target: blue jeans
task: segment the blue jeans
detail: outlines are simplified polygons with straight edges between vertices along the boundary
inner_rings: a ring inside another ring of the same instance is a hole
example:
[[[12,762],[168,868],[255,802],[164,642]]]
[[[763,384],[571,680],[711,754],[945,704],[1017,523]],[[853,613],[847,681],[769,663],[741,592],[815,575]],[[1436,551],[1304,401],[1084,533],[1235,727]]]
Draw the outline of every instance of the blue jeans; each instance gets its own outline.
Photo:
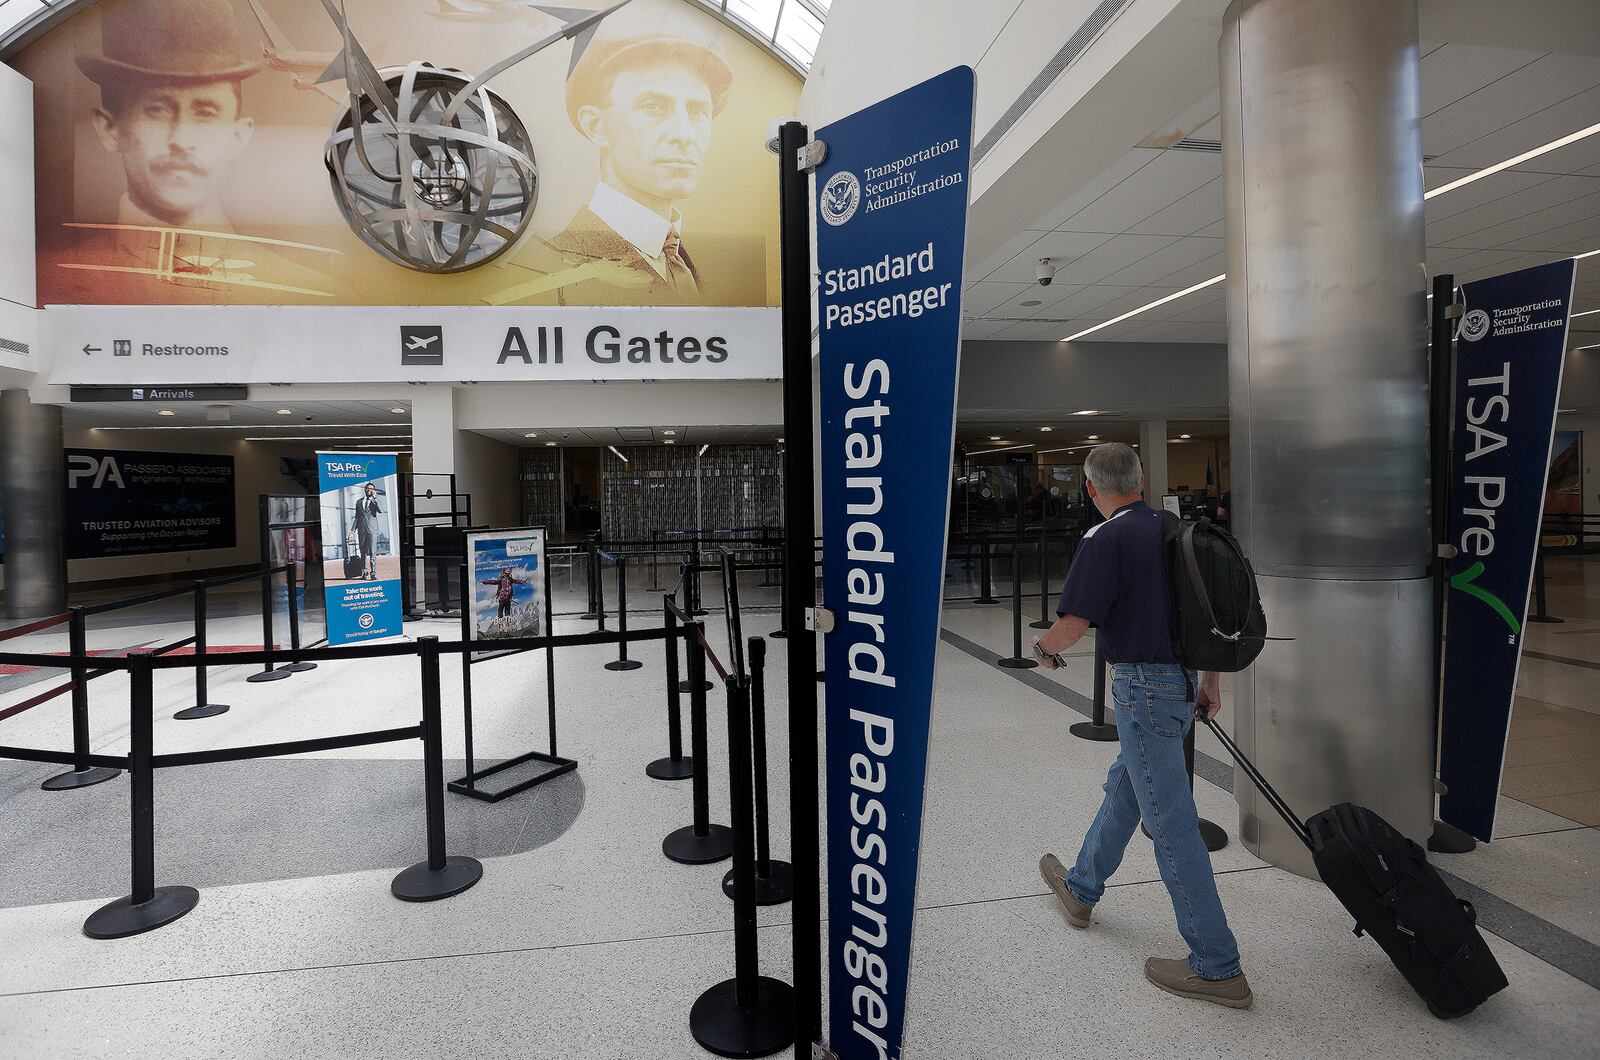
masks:
[[[1197,812],[1186,774],[1183,741],[1194,721],[1192,696],[1182,668],[1175,664],[1116,664],[1111,690],[1121,751],[1107,775],[1104,800],[1086,836],[1076,863],[1066,876],[1069,889],[1079,902],[1092,907],[1103,897],[1106,882],[1120,864],[1133,833],[1143,819],[1153,839],[1160,874],[1170,894],[1180,931],[1190,948],[1189,965],[1205,979],[1225,979],[1241,972],[1238,949],[1221,904],[1208,852],[1199,831]]]

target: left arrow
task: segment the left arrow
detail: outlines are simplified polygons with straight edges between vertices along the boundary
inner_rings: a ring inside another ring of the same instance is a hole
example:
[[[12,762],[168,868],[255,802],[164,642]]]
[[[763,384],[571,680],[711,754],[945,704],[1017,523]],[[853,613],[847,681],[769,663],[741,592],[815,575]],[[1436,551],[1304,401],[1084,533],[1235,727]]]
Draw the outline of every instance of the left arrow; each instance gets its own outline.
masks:
[[[95,352],[100,352],[102,348],[86,344],[82,347],[83,351],[86,355],[90,355]]]

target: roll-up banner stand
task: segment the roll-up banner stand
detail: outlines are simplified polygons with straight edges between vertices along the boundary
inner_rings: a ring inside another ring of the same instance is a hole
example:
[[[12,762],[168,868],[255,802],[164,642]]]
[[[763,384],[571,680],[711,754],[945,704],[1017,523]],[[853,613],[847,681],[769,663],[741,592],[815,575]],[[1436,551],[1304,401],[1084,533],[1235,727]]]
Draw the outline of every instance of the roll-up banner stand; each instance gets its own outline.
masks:
[[[901,1056],[949,505],[974,88],[972,69],[960,66],[817,131],[828,155],[816,172],[822,513],[825,608],[836,624],[825,640],[829,962],[828,1045],[843,1060]]]
[[[1447,788],[1440,805],[1440,818],[1487,843],[1491,838],[1524,635],[1524,626],[1537,551],[1576,264],[1569,259],[1462,285],[1463,312],[1457,334],[1452,434],[1449,542],[1458,552],[1447,561],[1448,584],[1439,777]]]
[[[366,642],[401,635],[402,626],[398,512],[400,498],[395,453],[317,452],[327,633],[329,646]]]

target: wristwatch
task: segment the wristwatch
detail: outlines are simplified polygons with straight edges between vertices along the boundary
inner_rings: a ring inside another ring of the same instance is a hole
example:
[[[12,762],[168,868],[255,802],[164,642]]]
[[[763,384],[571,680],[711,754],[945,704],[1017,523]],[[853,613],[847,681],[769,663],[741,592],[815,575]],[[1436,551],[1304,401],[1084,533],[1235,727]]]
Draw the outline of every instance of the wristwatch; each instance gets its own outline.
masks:
[[[1044,651],[1039,643],[1036,640],[1033,644],[1033,650],[1036,656],[1042,661],[1051,661],[1058,667],[1066,665],[1066,660],[1064,656],[1059,653],[1048,654]]]

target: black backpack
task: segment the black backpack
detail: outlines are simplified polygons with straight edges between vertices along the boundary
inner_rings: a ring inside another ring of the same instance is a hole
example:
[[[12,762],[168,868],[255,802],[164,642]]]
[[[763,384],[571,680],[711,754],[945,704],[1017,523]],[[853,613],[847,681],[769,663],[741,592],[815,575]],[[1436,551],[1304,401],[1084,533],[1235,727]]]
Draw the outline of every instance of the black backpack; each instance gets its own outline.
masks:
[[[1232,534],[1204,518],[1188,524],[1171,512],[1163,512],[1169,587],[1172,603],[1174,653],[1184,666],[1201,671],[1237,672],[1246,668],[1259,655],[1265,643],[1267,626],[1254,573]]]

